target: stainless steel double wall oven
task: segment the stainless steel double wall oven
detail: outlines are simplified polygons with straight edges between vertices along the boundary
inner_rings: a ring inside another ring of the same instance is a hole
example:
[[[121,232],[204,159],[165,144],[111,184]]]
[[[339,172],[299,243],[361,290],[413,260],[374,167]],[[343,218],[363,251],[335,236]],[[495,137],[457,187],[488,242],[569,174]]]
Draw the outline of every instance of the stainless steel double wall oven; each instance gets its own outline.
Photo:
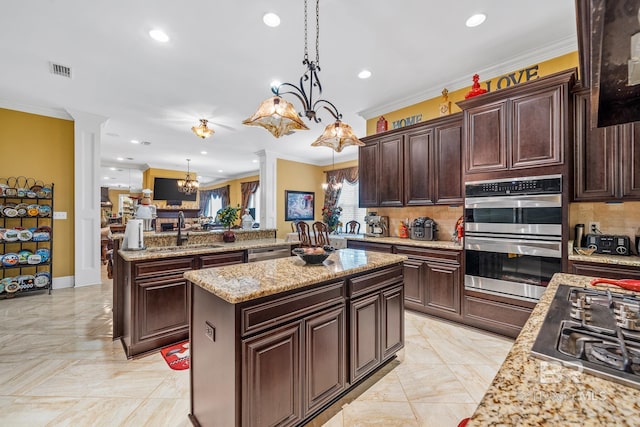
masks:
[[[562,175],[549,175],[523,178],[466,182],[465,187],[465,289],[537,302],[554,273],[562,271]]]

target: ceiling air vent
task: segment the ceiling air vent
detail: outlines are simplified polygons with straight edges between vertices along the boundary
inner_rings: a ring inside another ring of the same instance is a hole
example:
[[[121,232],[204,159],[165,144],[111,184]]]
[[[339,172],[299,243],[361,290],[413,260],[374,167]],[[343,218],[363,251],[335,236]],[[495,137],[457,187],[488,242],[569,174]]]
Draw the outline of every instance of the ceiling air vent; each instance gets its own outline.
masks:
[[[63,65],[57,64],[50,62],[50,70],[52,74],[57,75],[68,78],[71,78],[71,68]]]

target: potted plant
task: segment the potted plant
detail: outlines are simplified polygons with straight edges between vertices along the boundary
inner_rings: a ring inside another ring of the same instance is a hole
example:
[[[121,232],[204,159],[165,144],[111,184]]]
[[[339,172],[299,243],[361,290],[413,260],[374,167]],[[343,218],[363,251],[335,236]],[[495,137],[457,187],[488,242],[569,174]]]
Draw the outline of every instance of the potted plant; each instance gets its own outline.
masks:
[[[223,234],[223,242],[235,242],[235,234],[231,230],[231,226],[235,224],[239,217],[238,213],[241,206],[233,207],[230,205],[221,209],[217,213],[218,221],[223,224],[227,229]]]

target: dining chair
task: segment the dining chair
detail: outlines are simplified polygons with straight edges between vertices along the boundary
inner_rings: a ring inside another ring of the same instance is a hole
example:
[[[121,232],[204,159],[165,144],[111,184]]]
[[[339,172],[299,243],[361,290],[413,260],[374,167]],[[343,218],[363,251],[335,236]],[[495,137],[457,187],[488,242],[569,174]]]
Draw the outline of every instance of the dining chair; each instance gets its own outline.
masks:
[[[355,220],[352,220],[347,222],[345,227],[347,234],[359,234],[360,226],[359,222]]]
[[[330,245],[329,237],[329,233],[328,226],[323,222],[318,221],[314,222],[312,227],[315,235],[315,246],[321,247],[326,245]]]
[[[311,239],[310,231],[310,227],[306,222],[302,221],[297,221],[295,224],[298,235],[299,241],[300,241],[299,246],[302,247],[309,247],[313,246]]]

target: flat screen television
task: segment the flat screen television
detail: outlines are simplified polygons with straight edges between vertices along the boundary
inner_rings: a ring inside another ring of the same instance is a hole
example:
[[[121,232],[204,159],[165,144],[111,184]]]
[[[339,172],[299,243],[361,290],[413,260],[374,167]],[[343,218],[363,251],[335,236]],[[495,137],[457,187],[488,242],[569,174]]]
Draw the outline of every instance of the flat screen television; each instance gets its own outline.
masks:
[[[190,194],[186,194],[178,191],[177,179],[169,178],[160,178],[156,177],[154,179],[153,200],[165,200],[196,201],[196,192]]]

